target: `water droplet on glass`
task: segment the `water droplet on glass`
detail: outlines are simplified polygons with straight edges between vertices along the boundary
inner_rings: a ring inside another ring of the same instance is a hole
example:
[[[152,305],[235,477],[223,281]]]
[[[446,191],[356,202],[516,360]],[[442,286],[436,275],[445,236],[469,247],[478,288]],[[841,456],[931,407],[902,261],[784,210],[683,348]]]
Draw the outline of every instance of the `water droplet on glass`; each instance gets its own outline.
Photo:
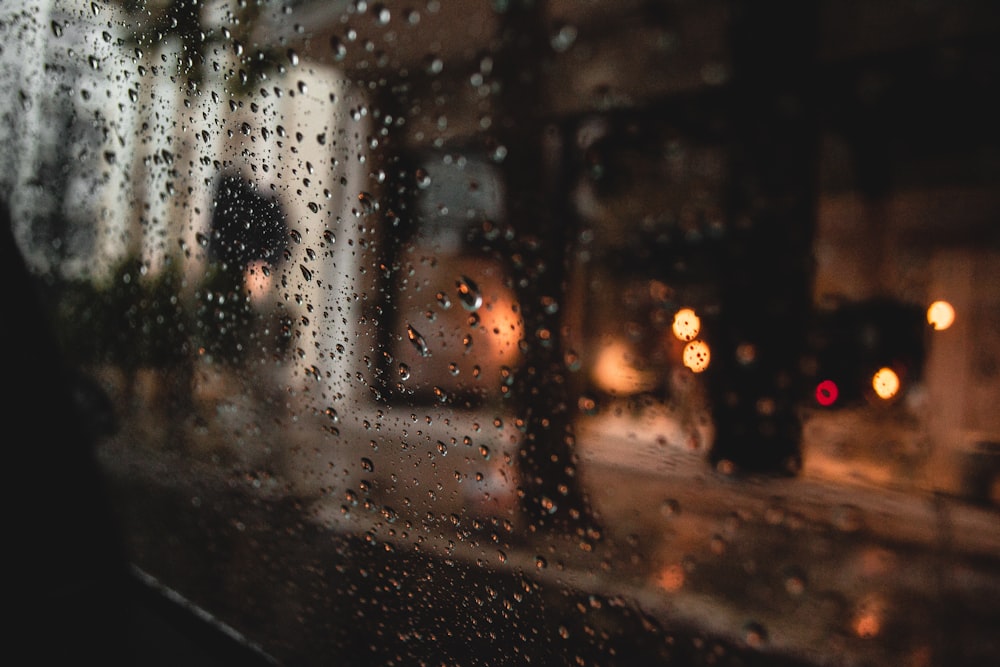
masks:
[[[369,472],[374,472],[374,464],[371,459],[362,456],[361,460],[361,464],[364,471]]]
[[[428,74],[439,74],[443,69],[443,61],[441,58],[433,56],[428,56],[425,61],[425,69]]]
[[[329,418],[331,422],[335,423],[339,421],[339,415],[337,411],[332,407],[328,407],[324,410],[324,414]]]
[[[447,456],[448,450],[447,445],[438,439],[437,444],[437,449],[439,453],[443,456]]]
[[[660,510],[660,514],[665,517],[676,517],[680,512],[680,505],[678,501],[674,499],[666,499],[661,503]]]
[[[476,311],[481,307],[483,300],[478,287],[475,282],[463,275],[456,283],[457,288],[460,301],[465,309],[471,311]]]
[[[440,306],[445,310],[450,309],[451,305],[450,299],[446,293],[440,291],[436,293],[436,299]]]
[[[411,375],[410,369],[408,365],[401,363],[398,368],[399,377],[403,381],[410,379]]]
[[[407,327],[407,336],[411,343],[420,355],[424,357],[429,357],[431,355],[424,338],[418,331],[408,324]]]
[[[431,184],[432,180],[429,173],[424,168],[417,168],[415,172],[416,183],[420,189],[427,189]]]
[[[333,54],[334,61],[343,61],[346,57],[347,53],[347,49],[342,40],[339,37],[335,36],[330,39],[330,44]]]
[[[391,19],[391,13],[389,9],[383,5],[379,4],[373,7],[373,12],[375,16],[377,24],[383,26],[388,24]]]
[[[554,51],[561,53],[567,51],[573,44],[576,40],[578,32],[574,25],[561,25],[558,29],[550,38],[550,43]]]
[[[292,66],[298,66],[299,62],[299,57],[295,50],[289,49],[287,53],[288,59]]]
[[[368,215],[374,212],[377,208],[376,203],[372,195],[366,192],[360,192],[358,195],[358,200],[361,206],[361,211],[364,215]]]
[[[745,624],[743,629],[745,642],[751,647],[758,648],[764,645],[767,640],[767,632],[763,625],[754,621]]]
[[[303,265],[300,264],[300,270],[304,279],[307,281],[311,281],[312,277],[312,271],[307,268]]]
[[[307,205],[309,209],[312,213],[318,213],[319,209],[319,205],[317,203],[313,202],[309,202]]]
[[[56,21],[51,21],[51,29],[54,36],[58,38],[63,35],[63,26]]]

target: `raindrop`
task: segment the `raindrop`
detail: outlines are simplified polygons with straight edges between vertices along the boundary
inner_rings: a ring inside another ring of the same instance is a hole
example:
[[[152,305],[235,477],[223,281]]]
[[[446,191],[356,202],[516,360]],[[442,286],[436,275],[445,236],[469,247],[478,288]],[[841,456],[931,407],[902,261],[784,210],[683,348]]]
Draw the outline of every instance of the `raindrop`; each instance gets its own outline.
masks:
[[[758,648],[767,642],[767,632],[763,625],[754,621],[745,624],[743,629],[745,642],[751,647]]]
[[[660,514],[665,517],[676,517],[680,512],[680,505],[678,501],[674,499],[666,499],[661,503],[660,510]]]
[[[445,292],[438,291],[435,296],[437,301],[441,307],[445,310],[450,309],[451,305],[450,299]]]
[[[401,363],[398,368],[399,377],[403,381],[408,380],[411,376],[410,367],[406,364]]]
[[[784,584],[786,592],[793,596],[798,596],[804,593],[806,586],[806,579],[804,574],[797,569],[792,569],[786,573]]]
[[[424,168],[417,168],[415,172],[416,183],[420,189],[427,189],[431,184],[432,180],[429,173]]]
[[[358,200],[361,205],[361,210],[364,215],[368,215],[376,211],[377,205],[372,195],[363,191],[358,194]]]
[[[296,51],[289,49],[287,53],[288,59],[292,66],[298,66],[299,62],[299,57]]]
[[[377,23],[383,26],[388,24],[391,19],[391,13],[389,9],[383,5],[380,4],[373,7],[373,11]]]
[[[535,561],[535,565],[537,569],[543,569],[547,568],[548,564],[546,558],[540,555],[537,555]]]
[[[444,64],[441,58],[434,56],[428,56],[425,61],[425,68],[428,74],[439,74],[443,69]]]
[[[56,21],[51,21],[51,29],[54,36],[58,38],[63,35],[63,26]]]
[[[312,271],[307,268],[303,265],[300,264],[300,268],[303,278],[307,281],[311,281],[312,277]]]
[[[374,472],[374,464],[371,459],[362,456],[361,460],[361,464],[364,471],[369,472]]]
[[[568,370],[572,372],[579,371],[582,367],[582,361],[579,354],[573,350],[567,350],[564,356],[564,361]]]
[[[550,37],[550,43],[554,51],[561,53],[567,51],[573,44],[576,40],[577,36],[577,29],[571,25],[563,25]]]
[[[339,421],[339,415],[336,410],[332,407],[328,407],[324,410],[324,414],[329,418],[331,422],[335,423]]]
[[[473,312],[479,309],[483,302],[482,296],[476,283],[464,275],[455,283],[457,288],[460,301],[465,309]]]
[[[407,336],[410,341],[419,354],[423,357],[429,357],[431,354],[422,335],[408,323],[407,328]]]
[[[342,61],[346,58],[347,52],[347,48],[338,36],[333,36],[330,41],[331,48],[333,52],[334,61]]]
[[[313,202],[309,202],[307,205],[309,209],[312,213],[318,213],[319,209],[319,205],[317,203]]]
[[[443,456],[447,456],[448,450],[447,445],[438,439],[437,444],[437,451]]]

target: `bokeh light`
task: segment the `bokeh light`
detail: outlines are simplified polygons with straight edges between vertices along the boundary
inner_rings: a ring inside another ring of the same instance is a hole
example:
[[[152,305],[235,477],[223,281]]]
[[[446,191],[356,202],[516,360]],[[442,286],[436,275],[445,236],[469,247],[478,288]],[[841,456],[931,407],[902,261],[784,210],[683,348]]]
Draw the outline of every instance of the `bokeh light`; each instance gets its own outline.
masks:
[[[685,583],[686,575],[682,564],[678,563],[674,563],[668,565],[658,572],[657,579],[658,585],[664,590],[670,592],[675,592],[681,589]]]
[[[947,301],[939,300],[932,303],[928,308],[926,316],[928,322],[935,330],[940,331],[947,329],[954,323],[955,317],[955,312],[953,306]]]
[[[872,379],[872,386],[875,392],[880,398],[888,400],[895,396],[898,392],[900,387],[900,381],[898,375],[891,369],[887,367],[882,367],[874,375]]]
[[[695,373],[699,373],[703,371],[708,367],[710,360],[710,348],[706,342],[698,340],[688,342],[683,351],[683,364]]]
[[[835,382],[828,379],[821,381],[816,387],[815,394],[816,402],[825,407],[832,405],[836,402],[839,395],[839,389]]]
[[[672,326],[672,330],[674,334],[679,340],[686,341],[691,341],[698,336],[700,329],[700,319],[694,310],[689,308],[682,308],[675,314]]]

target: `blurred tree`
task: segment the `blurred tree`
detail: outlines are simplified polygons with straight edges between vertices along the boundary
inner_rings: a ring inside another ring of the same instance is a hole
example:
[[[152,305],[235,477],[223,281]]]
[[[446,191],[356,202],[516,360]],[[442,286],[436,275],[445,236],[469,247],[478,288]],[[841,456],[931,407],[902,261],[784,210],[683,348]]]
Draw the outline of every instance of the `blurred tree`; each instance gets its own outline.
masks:
[[[551,51],[545,28],[543,3],[527,1],[510,2],[503,11],[495,70],[501,85],[499,100],[499,142],[493,149],[494,157],[502,162],[506,195],[507,217],[515,232],[512,246],[507,254],[524,324],[524,357],[513,387],[524,439],[519,456],[521,506],[532,530],[561,530],[577,536],[586,544],[600,538],[600,530],[576,474],[575,437],[564,352],[562,307],[567,291],[569,245],[574,237],[572,216],[566,204],[568,197],[564,155],[566,143],[557,125],[548,125],[541,112],[545,108],[542,77]]]

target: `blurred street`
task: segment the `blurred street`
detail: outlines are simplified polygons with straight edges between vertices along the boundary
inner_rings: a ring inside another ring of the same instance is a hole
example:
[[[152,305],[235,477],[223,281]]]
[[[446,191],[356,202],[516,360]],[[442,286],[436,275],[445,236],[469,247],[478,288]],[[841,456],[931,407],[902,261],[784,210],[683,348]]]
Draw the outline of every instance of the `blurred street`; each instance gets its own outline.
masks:
[[[857,479],[836,480],[807,471],[795,478],[747,478],[711,470],[701,450],[681,441],[681,429],[666,416],[581,420],[578,436],[579,474],[603,530],[596,546],[570,536],[527,532],[516,511],[516,470],[504,455],[513,445],[506,425],[489,436],[484,424],[494,416],[449,411],[446,419],[418,418],[411,409],[372,408],[381,426],[341,419],[333,430],[328,415],[245,398],[238,410],[223,402],[201,404],[194,414],[216,414],[185,425],[156,423],[157,409],[135,410],[118,435],[101,446],[100,457],[117,493],[137,567],[154,577],[176,584],[183,594],[226,620],[225,606],[240,598],[259,601],[261,622],[277,613],[317,624],[329,610],[299,608],[302,602],[273,591],[260,603],[257,568],[285,567],[306,579],[287,583],[298,591],[325,571],[324,587],[346,585],[322,562],[335,551],[346,567],[361,567],[370,550],[387,559],[426,558],[438,568],[460,567],[626,604],[668,628],[686,628],[751,653],[794,658],[808,664],[941,664],[982,664],[1000,655],[994,624],[1000,615],[1000,544],[996,511],[939,494],[895,490]],[[390,578],[375,588],[391,599],[397,563],[369,573]],[[170,446],[150,449],[151,433],[169,433],[175,438]],[[217,545],[210,526],[219,522],[227,536]],[[230,609],[237,626],[248,610]],[[165,554],[172,549],[183,556],[183,566]],[[307,650],[308,638],[300,637],[294,651]],[[248,636],[261,637],[261,628],[246,628]],[[483,442],[493,449],[490,457],[481,456]],[[148,521],[162,514],[167,526]],[[206,563],[195,559],[204,548]]]

